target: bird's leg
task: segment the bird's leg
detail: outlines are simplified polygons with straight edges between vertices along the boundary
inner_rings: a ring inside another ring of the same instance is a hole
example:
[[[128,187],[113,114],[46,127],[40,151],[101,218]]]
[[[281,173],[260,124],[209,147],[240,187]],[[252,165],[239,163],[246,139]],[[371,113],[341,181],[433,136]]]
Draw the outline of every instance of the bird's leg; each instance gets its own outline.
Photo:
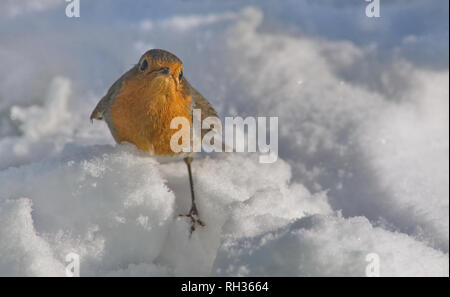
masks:
[[[184,160],[187,166],[189,178],[192,202],[190,212],[186,215],[182,215],[180,216],[185,216],[191,219],[191,227],[190,232],[192,233],[195,229],[197,225],[201,226],[205,226],[205,225],[199,218],[199,216],[197,208],[195,203],[195,199],[193,181],[191,167],[192,157],[185,157]]]

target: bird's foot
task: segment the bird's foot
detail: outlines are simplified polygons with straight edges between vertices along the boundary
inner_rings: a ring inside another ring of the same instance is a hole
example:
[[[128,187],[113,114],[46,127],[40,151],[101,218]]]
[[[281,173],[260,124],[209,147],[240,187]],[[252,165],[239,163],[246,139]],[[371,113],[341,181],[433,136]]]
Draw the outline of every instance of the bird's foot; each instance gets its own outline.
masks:
[[[178,216],[185,217],[186,217],[190,219],[191,226],[190,229],[190,235],[195,230],[197,226],[204,227],[205,225],[199,218],[197,210],[194,208],[193,207],[187,215],[180,215]]]

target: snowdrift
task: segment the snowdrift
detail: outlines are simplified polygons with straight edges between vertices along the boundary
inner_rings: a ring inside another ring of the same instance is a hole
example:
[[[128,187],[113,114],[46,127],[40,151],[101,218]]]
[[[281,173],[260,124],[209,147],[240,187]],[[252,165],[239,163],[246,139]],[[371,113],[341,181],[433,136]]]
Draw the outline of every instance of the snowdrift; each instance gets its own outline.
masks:
[[[387,231],[374,226],[365,218],[357,217],[346,219],[330,210],[325,192],[311,193],[301,184],[292,183],[289,165],[281,161],[270,167],[249,156],[229,155],[224,157],[199,159],[194,164],[199,209],[207,227],[196,230],[190,239],[188,221],[177,216],[188,211],[190,197],[184,163],[160,164],[136,150],[132,145],[117,146],[69,147],[62,157],[6,170],[0,174],[1,218],[1,275],[65,275],[65,256],[73,251],[81,256],[81,275],[328,275],[365,275],[366,254],[377,253],[383,260],[383,275],[444,275],[447,269],[442,263],[448,260],[447,255],[431,248],[406,235]]]

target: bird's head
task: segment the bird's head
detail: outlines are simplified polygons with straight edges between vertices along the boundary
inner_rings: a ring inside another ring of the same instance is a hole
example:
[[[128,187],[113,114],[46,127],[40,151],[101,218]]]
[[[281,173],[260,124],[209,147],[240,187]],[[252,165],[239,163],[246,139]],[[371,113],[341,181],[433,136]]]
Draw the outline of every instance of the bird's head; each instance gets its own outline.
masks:
[[[117,96],[127,97],[132,101],[140,101],[143,97],[148,104],[159,105],[163,106],[166,103],[171,102],[175,104],[178,103],[182,105],[191,103],[189,85],[183,75],[183,64],[180,59],[173,54],[167,51],[159,49],[152,49],[143,54],[137,63],[128,71],[124,74],[113,84],[94,110],[91,115],[91,120],[96,119],[103,119],[104,113],[114,101]]]
[[[156,93],[161,93],[161,95],[171,95],[169,94],[182,91],[183,85],[183,64],[180,59],[170,52],[158,49],[152,49],[143,54],[139,61],[135,66],[135,74],[133,78],[142,82],[143,88],[149,88],[156,96]]]

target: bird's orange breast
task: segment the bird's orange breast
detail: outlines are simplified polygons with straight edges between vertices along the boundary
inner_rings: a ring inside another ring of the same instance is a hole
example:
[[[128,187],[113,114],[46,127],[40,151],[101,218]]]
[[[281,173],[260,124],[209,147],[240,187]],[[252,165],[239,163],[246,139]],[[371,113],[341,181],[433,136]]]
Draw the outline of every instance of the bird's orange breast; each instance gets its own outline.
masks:
[[[113,126],[114,136],[117,142],[127,141],[136,145],[139,149],[149,152],[153,152],[158,155],[171,155],[175,154],[170,147],[170,140],[176,130],[170,129],[170,124],[173,118],[181,116],[187,118],[190,123],[192,123],[191,105],[191,97],[171,89],[163,90],[166,86],[158,80],[146,81],[142,78],[137,78],[126,81],[124,81],[120,91],[109,108],[109,120]]]

